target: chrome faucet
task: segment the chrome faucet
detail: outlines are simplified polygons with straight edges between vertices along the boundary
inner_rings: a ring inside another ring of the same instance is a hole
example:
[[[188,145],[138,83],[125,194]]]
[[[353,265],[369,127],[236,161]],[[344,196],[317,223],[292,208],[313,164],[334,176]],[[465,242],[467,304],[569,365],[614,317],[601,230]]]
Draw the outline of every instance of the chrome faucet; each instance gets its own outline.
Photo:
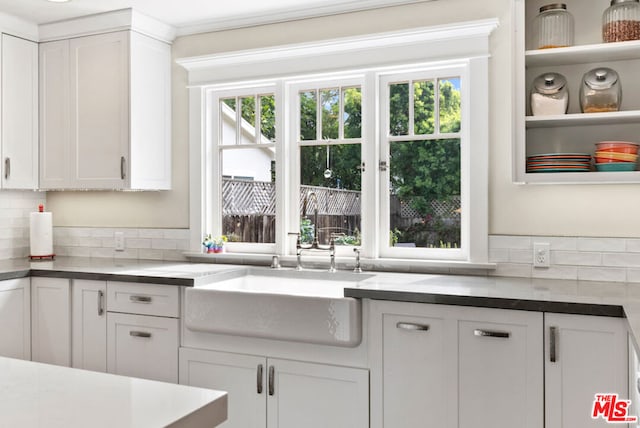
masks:
[[[329,272],[333,273],[336,272],[335,253],[335,241],[332,236],[330,240],[330,244],[328,248],[322,248],[316,245],[317,246],[312,245],[308,247],[302,247],[300,235],[301,234],[292,232],[288,235],[297,235],[296,246],[296,258],[297,256],[296,270],[298,271],[302,270],[302,265],[301,258],[303,250],[329,251],[330,259],[330,265]]]
[[[355,266],[353,272],[356,273],[362,273],[362,270],[360,262],[360,253],[361,249],[357,247],[353,248],[353,250],[356,255],[355,258]]]
[[[317,197],[316,193],[312,191],[307,194],[304,199],[303,204],[303,217],[307,217],[307,211],[308,205],[312,198],[315,203],[314,213],[313,216],[314,234],[311,246],[309,247],[301,247],[304,249],[320,249],[318,236],[319,236],[318,218],[319,206]]]

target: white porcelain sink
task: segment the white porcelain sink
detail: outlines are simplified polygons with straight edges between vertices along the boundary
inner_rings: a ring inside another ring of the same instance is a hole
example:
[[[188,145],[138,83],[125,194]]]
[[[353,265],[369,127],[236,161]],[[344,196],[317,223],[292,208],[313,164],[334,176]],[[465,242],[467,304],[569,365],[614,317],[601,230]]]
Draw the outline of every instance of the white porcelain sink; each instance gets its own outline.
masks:
[[[360,300],[343,296],[343,289],[372,276],[363,274],[337,273],[250,268],[219,275],[220,280],[209,284],[185,289],[185,327],[194,331],[217,333],[349,347],[358,346],[362,337],[362,316]]]

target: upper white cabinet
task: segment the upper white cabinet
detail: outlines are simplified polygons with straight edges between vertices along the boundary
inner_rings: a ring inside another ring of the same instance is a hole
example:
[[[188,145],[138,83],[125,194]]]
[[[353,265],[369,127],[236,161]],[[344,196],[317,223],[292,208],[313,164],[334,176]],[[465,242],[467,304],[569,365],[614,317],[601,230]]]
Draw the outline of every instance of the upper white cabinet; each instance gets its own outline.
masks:
[[[2,34],[1,59],[1,92],[0,96],[2,109],[1,148],[2,161],[0,167],[2,174],[1,187],[5,189],[38,189],[38,44],[18,37]]]
[[[21,278],[2,281],[0,283],[0,356],[29,360],[31,359],[31,343],[30,278]]]
[[[45,189],[170,189],[171,169],[170,45],[132,31],[122,31],[43,43],[40,47],[40,188]]]
[[[533,42],[534,20],[541,6],[548,4],[548,0],[517,0],[514,4],[516,8],[515,55],[516,74],[515,78],[516,104],[515,112],[516,140],[514,167],[514,181],[532,183],[609,183],[640,182],[640,171],[624,172],[526,172],[526,156],[551,153],[595,153],[595,143],[602,141],[625,141],[640,142],[640,84],[637,77],[640,67],[640,41],[602,43],[602,15],[610,2],[589,3],[579,0],[563,0],[575,21],[575,46],[538,50]],[[623,93],[620,111],[597,113],[580,113],[579,90],[583,75],[591,69],[603,66],[618,71]],[[569,106],[567,115],[535,116],[531,114],[529,96],[533,81],[537,76],[550,72],[560,73],[566,77],[569,93]]]

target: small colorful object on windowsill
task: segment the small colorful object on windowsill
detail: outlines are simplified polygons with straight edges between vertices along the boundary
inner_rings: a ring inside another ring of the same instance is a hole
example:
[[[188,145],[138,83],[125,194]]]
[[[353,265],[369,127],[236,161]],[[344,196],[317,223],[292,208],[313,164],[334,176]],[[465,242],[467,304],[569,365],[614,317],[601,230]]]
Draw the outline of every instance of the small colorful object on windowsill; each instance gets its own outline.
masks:
[[[223,235],[214,238],[211,234],[204,235],[204,238],[202,244],[204,247],[204,253],[215,253],[217,254],[225,252],[225,244],[228,240],[227,236]]]

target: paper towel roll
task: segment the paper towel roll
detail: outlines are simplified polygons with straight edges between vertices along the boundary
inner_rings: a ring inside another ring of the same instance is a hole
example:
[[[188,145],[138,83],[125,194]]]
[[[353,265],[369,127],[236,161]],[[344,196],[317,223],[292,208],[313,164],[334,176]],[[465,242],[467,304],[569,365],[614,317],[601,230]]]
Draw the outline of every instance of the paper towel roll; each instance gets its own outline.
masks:
[[[30,215],[30,256],[53,256],[52,230],[52,212],[32,212]]]

